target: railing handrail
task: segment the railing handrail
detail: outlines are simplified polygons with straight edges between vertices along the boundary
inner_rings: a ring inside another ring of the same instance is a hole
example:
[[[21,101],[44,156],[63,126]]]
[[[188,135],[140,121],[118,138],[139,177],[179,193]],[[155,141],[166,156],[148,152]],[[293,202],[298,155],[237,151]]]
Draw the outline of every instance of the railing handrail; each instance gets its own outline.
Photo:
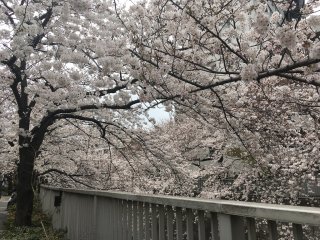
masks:
[[[125,192],[79,189],[61,188],[43,185],[41,187],[49,190],[66,192],[69,193],[94,196],[111,198],[150,203],[197,210],[202,210],[246,217],[259,218],[284,222],[289,222],[310,225],[320,225],[320,208],[287,205],[283,205],[237,201],[229,200],[207,199],[161,195],[141,194],[131,193]]]

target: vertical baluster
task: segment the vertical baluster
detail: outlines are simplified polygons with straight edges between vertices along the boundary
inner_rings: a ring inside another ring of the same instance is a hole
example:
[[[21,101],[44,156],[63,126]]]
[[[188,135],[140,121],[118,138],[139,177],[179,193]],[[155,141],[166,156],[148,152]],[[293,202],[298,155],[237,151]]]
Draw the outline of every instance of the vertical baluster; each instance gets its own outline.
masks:
[[[132,203],[131,201],[127,201],[128,207],[128,231],[127,238],[128,240],[132,240],[133,233],[132,230]]]
[[[192,210],[193,209],[186,209],[187,225],[187,240],[193,240],[194,238],[193,226],[194,216]]]
[[[159,240],[165,240],[165,210],[163,205],[159,205],[158,209],[159,213]]]
[[[121,234],[121,238],[122,240],[126,240],[127,234],[127,205],[125,200],[121,200],[121,206],[122,224],[121,230],[122,230]]]
[[[118,223],[119,215],[118,203],[118,199],[113,199],[113,211],[114,215],[113,222],[114,224],[113,225],[114,239],[117,240],[119,239],[118,232],[119,227],[120,227]]]
[[[110,212],[111,220],[110,218],[111,228],[111,233],[112,239],[115,239],[115,226],[116,228],[114,221],[115,218],[114,199],[110,198]]]
[[[146,240],[150,240],[151,225],[150,222],[150,204],[148,203],[144,203],[144,209],[145,225],[145,238]]]
[[[157,211],[157,206],[154,204],[152,204],[151,207],[151,217],[152,231],[151,229],[152,235],[152,240],[159,240],[158,228]]]
[[[275,221],[273,221],[269,220],[268,223],[268,230],[269,240],[277,240],[278,235],[277,230],[277,225]]]
[[[246,219],[247,223],[248,233],[248,240],[255,240],[257,239],[256,234],[256,230],[255,219],[253,218],[247,217]]]
[[[245,240],[245,233],[244,218],[239,216],[235,216],[233,215],[231,216],[232,234],[232,239],[235,240]]]
[[[217,214],[218,221],[218,225],[219,233],[220,240],[233,240],[232,237],[232,230],[231,217],[230,215],[222,214]]]
[[[122,214],[123,216],[122,202],[123,201],[119,199],[117,202],[118,206],[118,216],[119,214],[118,221],[118,239],[121,240],[123,239],[122,235],[123,223]]]
[[[151,205],[152,211],[152,240],[159,240],[158,229],[157,213],[157,209],[155,204],[153,204]]]
[[[183,238],[183,232],[182,215],[182,209],[178,207],[176,209],[176,229],[177,235],[176,239],[178,240],[182,240]]]
[[[126,200],[125,202],[125,206],[126,216],[125,214],[126,224],[125,239],[130,240],[131,240],[131,237],[129,237],[130,227],[130,221],[129,217],[130,213],[129,205],[129,201]]]
[[[123,200],[123,222],[124,220],[123,225],[124,223],[123,228],[123,239],[126,240],[127,240],[128,224],[128,213],[127,200]]]
[[[110,214],[111,214],[110,211],[111,208],[109,198],[105,198],[104,200],[105,202],[105,206],[106,218],[106,222],[105,227],[106,225],[106,232],[105,230],[107,238],[110,239],[111,237],[111,226],[110,217],[111,219]]]
[[[115,239],[114,236],[115,238],[114,233],[114,212],[113,199],[109,198],[109,215],[110,231],[111,239]]]
[[[218,221],[217,213],[215,213],[211,212],[210,215],[210,223],[211,235],[211,239],[214,240],[220,240],[219,236]]]
[[[173,210],[171,206],[167,206],[166,213],[167,211],[167,234],[168,240],[172,240],[174,239],[173,236]]]
[[[93,224],[92,222],[93,226],[93,229],[92,238],[95,239],[97,238],[97,198],[96,194],[93,198]]]
[[[302,240],[303,238],[303,234],[302,225],[300,224],[294,224],[293,222],[292,227],[293,227],[293,231],[294,239],[297,240]]]
[[[140,202],[138,204],[138,223],[139,227],[138,232],[138,239],[141,240],[142,240],[144,236],[143,235],[143,204],[144,203]]]
[[[206,240],[205,231],[205,222],[204,211],[199,210],[198,213],[198,236],[199,240]]]
[[[138,240],[138,223],[137,208],[138,205],[137,202],[133,202],[132,206],[133,208],[133,240]]]
[[[112,198],[110,198],[110,217],[111,229],[111,233],[112,239],[115,239],[115,226],[116,228],[114,221],[115,217],[114,204],[114,199]]]
[[[79,235],[80,231],[79,232],[80,219],[79,214],[80,216],[79,206],[79,202],[77,201],[75,201],[75,206],[74,210],[76,211],[76,215],[75,226],[73,232],[73,233],[75,237],[75,239],[79,239]]]

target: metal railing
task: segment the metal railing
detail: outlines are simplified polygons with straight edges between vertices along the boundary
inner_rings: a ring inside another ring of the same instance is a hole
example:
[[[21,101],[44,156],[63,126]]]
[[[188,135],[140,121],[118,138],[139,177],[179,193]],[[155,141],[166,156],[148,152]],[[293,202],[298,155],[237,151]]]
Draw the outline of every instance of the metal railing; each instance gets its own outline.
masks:
[[[71,240],[162,240],[180,240],[184,239],[191,240],[245,240],[268,239],[273,240],[278,239],[284,225],[292,232],[288,239],[303,240],[310,232],[310,227],[314,235],[317,228],[311,226],[320,226],[320,208],[310,207],[303,207],[223,200],[206,200],[194,198],[139,194],[120,192],[67,189],[45,186],[41,186],[40,194],[43,210],[52,216],[53,228],[67,230],[67,238]]]

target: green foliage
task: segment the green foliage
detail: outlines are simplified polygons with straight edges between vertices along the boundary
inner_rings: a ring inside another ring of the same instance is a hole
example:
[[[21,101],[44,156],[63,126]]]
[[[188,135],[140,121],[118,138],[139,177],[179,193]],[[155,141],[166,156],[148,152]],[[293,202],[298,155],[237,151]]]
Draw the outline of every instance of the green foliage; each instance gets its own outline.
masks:
[[[32,221],[33,225],[30,227],[17,227],[14,225],[15,211],[15,206],[10,207],[8,210],[8,216],[6,224],[6,230],[1,233],[0,239],[7,240],[61,240],[65,239],[64,237],[64,233],[59,231],[53,230],[51,226],[51,222],[48,216],[44,214],[41,210],[41,205],[39,199],[36,198],[34,202],[34,208],[33,212]]]

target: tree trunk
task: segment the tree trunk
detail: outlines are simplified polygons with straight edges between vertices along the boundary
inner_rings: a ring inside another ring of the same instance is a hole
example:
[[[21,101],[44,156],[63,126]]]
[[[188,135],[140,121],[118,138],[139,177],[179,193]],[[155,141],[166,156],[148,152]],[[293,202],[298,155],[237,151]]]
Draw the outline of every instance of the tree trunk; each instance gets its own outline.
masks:
[[[11,195],[13,191],[13,178],[11,174],[7,176],[7,180],[8,184],[7,191],[8,195]]]
[[[16,226],[30,226],[32,222],[32,218],[33,204],[34,194],[32,186],[33,170],[34,169],[35,153],[32,147],[22,147],[19,152],[20,158],[20,162],[18,168],[17,196],[17,205],[15,218],[15,222]]]

